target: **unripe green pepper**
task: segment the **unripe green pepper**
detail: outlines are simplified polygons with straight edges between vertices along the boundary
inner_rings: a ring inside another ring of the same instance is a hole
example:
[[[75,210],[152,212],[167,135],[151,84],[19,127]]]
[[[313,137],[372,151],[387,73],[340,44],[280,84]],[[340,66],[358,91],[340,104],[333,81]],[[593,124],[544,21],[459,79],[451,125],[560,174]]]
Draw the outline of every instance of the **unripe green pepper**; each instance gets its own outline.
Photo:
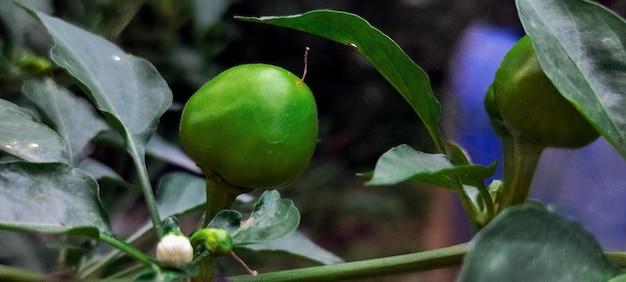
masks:
[[[304,169],[309,163],[316,145],[318,129],[317,110],[314,98],[310,90],[302,80],[285,69],[276,66],[264,64],[246,64],[231,68],[221,73],[203,86],[191,97],[183,109],[180,126],[181,141],[184,149],[204,172],[218,175],[229,183],[239,187],[268,189],[282,187],[292,182]]]
[[[487,110],[491,117],[497,111],[511,135],[517,138],[538,144],[545,147],[570,148],[577,148],[585,146],[598,138],[599,134],[595,129],[571,103],[563,97],[541,68],[530,38],[526,35],[508,52],[498,70],[493,85],[493,97],[486,96]]]

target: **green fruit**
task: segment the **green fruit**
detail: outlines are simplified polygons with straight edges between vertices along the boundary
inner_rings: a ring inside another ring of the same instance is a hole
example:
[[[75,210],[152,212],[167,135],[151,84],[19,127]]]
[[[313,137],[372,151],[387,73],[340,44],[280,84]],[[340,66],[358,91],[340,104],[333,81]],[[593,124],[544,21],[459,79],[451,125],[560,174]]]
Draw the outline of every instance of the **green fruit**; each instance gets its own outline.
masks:
[[[264,64],[246,64],[231,68],[221,73],[203,86],[191,97],[183,109],[180,126],[181,141],[184,149],[205,173],[211,172],[218,175],[231,184],[242,187],[270,189],[284,186],[292,182],[307,166],[312,156],[317,140],[318,127],[316,103],[310,89],[295,75],[280,67]]]
[[[525,36],[508,52],[497,72],[493,86],[495,105],[496,109],[488,109],[492,117],[496,111],[503,121],[511,136],[547,147],[570,148],[577,148],[585,146],[597,138],[599,134],[574,106],[574,105],[563,97],[542,70],[529,37]],[[493,105],[493,101],[487,101],[486,106]]]

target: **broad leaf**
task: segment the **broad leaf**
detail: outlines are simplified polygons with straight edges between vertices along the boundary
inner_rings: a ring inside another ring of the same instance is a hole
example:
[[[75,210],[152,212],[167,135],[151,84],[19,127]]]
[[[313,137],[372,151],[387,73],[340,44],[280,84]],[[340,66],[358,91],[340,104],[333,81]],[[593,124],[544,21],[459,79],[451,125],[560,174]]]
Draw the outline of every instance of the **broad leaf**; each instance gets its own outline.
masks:
[[[42,163],[13,162],[9,163],[0,163],[0,228],[34,232],[55,233],[69,232],[86,235],[97,239],[99,232],[110,233],[110,228],[100,200],[97,182],[89,175],[65,164],[57,163]]]
[[[59,135],[53,130],[41,122],[29,111],[3,99],[0,99],[0,150],[16,157],[33,162],[56,162],[69,163],[65,144]]]
[[[56,130],[68,146],[69,155],[74,164],[80,163],[85,157],[91,153],[91,141],[95,138],[98,133],[107,129],[107,125],[95,112],[91,104],[84,99],[76,96],[63,88],[59,88],[54,81],[48,79],[43,81],[39,80],[30,80],[26,82],[22,90],[25,95],[36,105],[42,115],[52,122]]]
[[[602,249],[595,240],[580,224],[567,220],[537,203],[528,203],[521,206],[513,207],[504,211],[476,235],[472,241],[470,250],[465,259],[464,264],[460,277],[460,281],[604,281],[621,273],[620,269],[610,263],[603,253]]]
[[[541,65],[547,75],[566,98],[575,105],[622,155],[626,157],[626,82],[626,22],[614,13],[595,3],[578,0],[516,0],[517,5],[522,23],[526,31],[532,39]]]
[[[492,176],[495,169],[495,164],[487,167],[476,165],[463,165],[455,166],[447,156],[442,154],[433,154],[417,151],[407,145],[402,144],[389,150],[380,157],[377,163],[371,180],[366,183],[368,185],[390,185],[409,180],[414,180],[455,190],[462,189],[457,182],[455,178],[465,179],[469,182],[484,181],[484,179]]]
[[[298,227],[300,220],[300,216],[299,212],[291,200],[281,198],[279,192],[275,190],[269,190],[264,192],[259,201],[255,204],[253,212],[246,221],[241,221],[242,217],[238,211],[230,210],[220,211],[207,227],[216,228],[222,228],[228,230],[232,235],[234,246],[240,246],[250,244],[270,241],[284,236],[292,232]]]
[[[439,149],[443,150],[439,126],[441,111],[439,103],[433,94],[429,79],[426,73],[410,59],[406,53],[393,40],[359,16],[350,13],[330,10],[317,10],[297,15],[278,17],[236,17],[236,19],[252,22],[263,23],[290,28],[314,34],[344,44],[353,48],[367,59],[396,90],[408,101],[425,125],[431,136]]]
[[[103,112],[120,134],[134,143],[140,156],[143,156],[143,146],[148,140],[157,125],[158,119],[171,104],[172,94],[166,83],[151,64],[143,59],[129,55],[115,45],[101,37],[97,36],[61,20],[38,12],[33,12],[46,28],[53,38],[55,44],[51,51],[51,57],[54,62],[63,68],[83,85],[98,109]]]
[[[259,252],[264,252],[293,255],[307,260],[323,264],[334,264],[343,262],[342,259],[315,244],[308,238],[298,231],[295,231],[281,238],[266,242],[248,245],[237,246],[240,248],[247,249]]]

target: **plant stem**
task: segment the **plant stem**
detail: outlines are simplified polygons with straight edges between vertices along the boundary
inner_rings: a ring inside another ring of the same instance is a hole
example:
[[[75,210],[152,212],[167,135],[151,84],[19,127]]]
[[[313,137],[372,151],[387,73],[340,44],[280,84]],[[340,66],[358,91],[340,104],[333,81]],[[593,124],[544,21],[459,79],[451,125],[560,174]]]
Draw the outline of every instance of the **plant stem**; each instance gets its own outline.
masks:
[[[96,261],[89,261],[80,272],[80,278],[85,278],[89,277],[99,271],[107,265],[116,259],[123,252],[119,249],[115,248],[109,252],[106,256],[102,257]],[[152,228],[147,222],[143,227],[130,236],[125,240],[127,243],[132,244],[137,240],[141,238],[147,234]]]
[[[46,281],[46,277],[44,275],[26,270],[9,266],[0,265],[0,281],[12,281],[35,282],[42,282]]]
[[[502,138],[503,146],[503,152],[504,172],[503,179],[504,185],[502,202],[499,208],[501,211],[508,207],[525,202],[527,198],[536,168],[542,152],[546,146],[539,145],[514,137],[506,137]]]
[[[605,254],[611,262],[619,267],[624,268],[626,268],[626,252],[605,252]]]
[[[151,219],[158,237],[160,239],[162,235],[162,223],[157,210],[155,197],[150,182],[148,174],[145,167],[145,162],[140,156],[135,145],[132,140],[132,138],[128,137],[127,140],[128,145],[131,152],[132,159],[135,167],[138,172],[139,181]],[[145,154],[141,154],[142,157]]]
[[[372,278],[380,276],[429,270],[460,265],[465,255],[468,251],[468,244],[461,244],[434,250],[382,258],[337,264],[305,268],[262,274],[255,276],[246,275],[233,277],[230,281],[244,282],[249,281],[261,282],[266,281],[278,282],[295,281],[301,282],[308,281],[336,281],[352,279]]]
[[[153,260],[142,252],[130,245],[124,241],[118,239],[111,235],[100,233],[100,240],[120,250],[129,256],[135,259],[145,265],[151,268],[158,272],[158,267]]]
[[[207,204],[201,228],[206,228],[212,219],[222,210],[230,208],[238,195],[250,191],[232,185],[223,180],[218,176],[210,172],[205,172],[206,182],[206,190]],[[191,280],[194,282],[213,282],[214,278],[215,260],[213,256],[209,256],[204,259],[199,261],[198,264],[199,275]]]

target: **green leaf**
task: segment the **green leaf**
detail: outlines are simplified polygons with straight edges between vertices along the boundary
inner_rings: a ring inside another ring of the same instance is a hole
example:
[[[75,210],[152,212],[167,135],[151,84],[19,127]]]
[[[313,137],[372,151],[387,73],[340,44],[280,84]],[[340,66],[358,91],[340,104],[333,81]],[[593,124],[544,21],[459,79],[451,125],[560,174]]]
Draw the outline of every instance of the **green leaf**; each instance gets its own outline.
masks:
[[[325,264],[334,264],[344,262],[341,258],[320,247],[314,243],[308,238],[298,231],[295,231],[281,238],[266,242],[239,246],[237,248],[246,249],[259,252],[264,252],[293,255],[310,261]]]
[[[68,232],[90,236],[97,239],[99,232],[106,233],[111,232],[99,195],[99,189],[96,181],[89,175],[65,164],[57,163],[43,163],[11,162],[9,163],[0,163],[0,228],[24,231],[52,233],[59,233]]]
[[[241,223],[241,227],[232,235],[234,246],[260,242],[264,242],[283,237],[296,229],[300,222],[300,215],[298,210],[290,199],[281,199],[279,192],[275,190],[269,190],[264,192],[259,201],[255,204],[253,212],[245,221]]]
[[[470,250],[465,259],[459,281],[606,281],[620,273],[620,269],[611,264],[594,238],[578,223],[567,220],[537,203],[529,203],[514,207],[504,211],[476,235],[472,241]]]
[[[98,133],[108,129],[108,125],[97,115],[92,106],[86,100],[76,96],[67,90],[58,86],[54,81],[50,79],[44,80],[29,80],[23,86],[22,91],[37,107],[42,115],[52,122],[56,130],[68,146],[69,155],[74,164],[77,164],[92,152],[91,143]]]
[[[350,46],[365,57],[398,92],[408,101],[425,125],[436,145],[440,151],[444,151],[439,126],[441,111],[440,105],[433,93],[428,76],[423,69],[416,65],[406,53],[393,40],[359,16],[350,13],[330,10],[315,10],[303,14],[279,17],[234,17],[240,20],[286,27],[314,34]]]
[[[133,164],[137,171],[138,180],[145,198],[151,220],[157,231],[161,232],[161,219],[157,212],[153,193],[145,163],[145,145],[155,130],[160,117],[172,103],[172,94],[167,84],[159,74],[152,64],[143,59],[128,55],[115,45],[98,36],[92,34],[56,18],[48,16],[42,13],[31,11],[47,29],[55,43],[51,51],[51,59],[79,81],[97,108],[108,120],[124,139],[127,151],[132,158]]]
[[[46,28],[51,35],[55,44],[51,51],[52,60],[80,82],[87,89],[87,93],[95,104],[98,110],[102,111],[112,124],[128,142],[133,142],[139,155],[143,157],[143,147],[155,129],[159,118],[172,103],[172,93],[166,83],[153,66],[146,60],[129,55],[112,43],[102,38],[56,18],[37,12],[32,12]]]
[[[475,180],[479,178],[482,182],[486,178],[492,176],[495,170],[495,164],[487,167],[476,165],[465,165],[455,166],[447,156],[442,154],[433,154],[417,151],[407,145],[403,144],[389,150],[380,157],[375,167],[372,178],[366,185],[390,185],[409,180],[413,180],[435,185],[455,190],[462,189],[455,180],[457,177]]]
[[[298,227],[300,220],[300,216],[299,212],[291,200],[281,198],[279,192],[275,190],[266,190],[255,205],[252,213],[246,221],[241,221],[242,217],[238,211],[230,210],[225,210],[218,213],[208,226],[211,228],[224,228],[232,234],[233,242],[234,246],[239,246],[270,241],[284,236],[292,232]]]
[[[564,96],[577,107],[598,130],[622,155],[626,157],[626,102],[626,54],[626,22],[616,14],[595,3],[577,0],[516,0],[519,16],[526,31],[532,39],[541,65],[545,72]]]
[[[66,147],[60,136],[53,130],[42,123],[29,111],[3,99],[0,99],[0,150],[16,157],[33,162],[57,162],[68,163]]]

